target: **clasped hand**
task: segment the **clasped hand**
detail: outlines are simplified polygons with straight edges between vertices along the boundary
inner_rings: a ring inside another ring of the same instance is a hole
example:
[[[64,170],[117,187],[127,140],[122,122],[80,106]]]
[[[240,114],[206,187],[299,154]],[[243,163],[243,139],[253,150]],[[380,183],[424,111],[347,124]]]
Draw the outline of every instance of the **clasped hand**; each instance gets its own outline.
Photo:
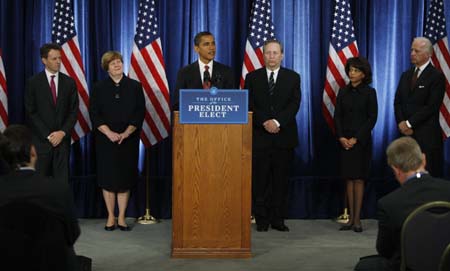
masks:
[[[118,133],[111,131],[106,134],[106,135],[111,142],[115,142],[119,144],[121,144],[123,141],[124,140],[129,137],[129,133],[126,132]]]
[[[63,131],[53,131],[55,132],[50,133],[47,138],[52,145],[54,147],[58,146],[61,142],[63,139],[65,135],[65,132]]]
[[[263,125],[264,127],[267,132],[272,133],[274,134],[279,132],[280,130],[280,128],[276,125],[275,121],[271,120],[268,120],[263,123]]]
[[[413,134],[413,129],[408,127],[406,121],[401,121],[398,125],[398,127],[400,131],[403,135],[409,136]]]
[[[351,149],[357,143],[357,139],[353,137],[349,139],[348,139],[344,137],[340,137],[339,140],[343,148],[347,150]]]

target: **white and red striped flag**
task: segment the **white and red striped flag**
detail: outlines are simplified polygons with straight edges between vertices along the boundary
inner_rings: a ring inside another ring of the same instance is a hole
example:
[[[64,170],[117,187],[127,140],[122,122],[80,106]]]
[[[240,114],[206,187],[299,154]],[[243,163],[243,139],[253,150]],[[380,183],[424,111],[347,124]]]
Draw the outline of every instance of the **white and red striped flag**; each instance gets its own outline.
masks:
[[[354,32],[353,21],[351,15],[351,10],[349,0],[336,0],[334,11],[333,23],[329,48],[329,54],[327,64],[326,76],[323,95],[322,109],[324,117],[328,125],[334,133],[335,130],[333,118],[335,109],[336,99],[339,89],[345,86],[349,80],[345,72],[345,65],[348,58],[359,56],[356,39]]]
[[[6,77],[2,56],[2,52],[0,48],[0,132],[4,131],[8,125],[8,97],[6,81]]]
[[[73,8],[72,7],[72,0],[56,0],[55,3],[52,30],[52,42],[59,44],[62,48],[61,55],[62,59],[61,72],[65,73],[75,80],[78,92],[79,102],[79,107],[77,121],[71,134],[72,138],[72,142],[81,138],[91,130],[91,124],[88,111],[89,103],[89,94],[83,65],[77,36],[75,28]]]
[[[435,67],[443,72],[446,79],[446,89],[443,102],[440,108],[439,121],[445,138],[450,137],[450,55],[449,51],[445,17],[444,12],[444,5],[443,0],[432,0],[431,2],[426,21],[424,35],[426,37],[432,42],[434,53],[432,57],[432,62]]]
[[[170,127],[170,110],[169,91],[159,32],[159,25],[157,17],[156,5],[154,0],[140,0],[139,5],[138,19],[131,58],[131,66],[129,72],[129,77],[141,82],[144,92],[146,111],[141,135],[141,139],[145,147],[149,147],[157,143],[169,135]]]
[[[246,42],[242,73],[240,80],[240,88],[244,87],[245,78],[248,73],[264,66],[263,51],[263,46],[265,41],[275,39],[274,26],[271,17],[271,0],[253,0],[249,25],[248,37]]]

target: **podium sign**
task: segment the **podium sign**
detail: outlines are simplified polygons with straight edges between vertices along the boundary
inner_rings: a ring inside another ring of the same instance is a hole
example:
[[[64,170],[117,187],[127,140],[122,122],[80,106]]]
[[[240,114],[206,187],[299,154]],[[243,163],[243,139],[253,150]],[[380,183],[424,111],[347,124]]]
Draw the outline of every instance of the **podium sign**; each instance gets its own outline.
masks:
[[[239,89],[233,90],[220,90],[213,87],[209,91],[202,89],[180,89],[180,104],[179,109],[180,113],[180,124],[244,124],[248,123],[248,90],[243,90]]]

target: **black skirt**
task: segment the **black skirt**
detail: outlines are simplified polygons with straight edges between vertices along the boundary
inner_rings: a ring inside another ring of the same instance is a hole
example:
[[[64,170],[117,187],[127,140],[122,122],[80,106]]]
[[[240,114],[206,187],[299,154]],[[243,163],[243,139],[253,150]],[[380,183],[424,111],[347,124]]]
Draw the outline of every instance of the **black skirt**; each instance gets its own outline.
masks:
[[[99,132],[96,132],[96,145],[97,175],[98,185],[103,189],[114,192],[119,192],[128,190],[135,186],[137,181],[138,173],[139,143],[139,130],[133,133],[133,135],[123,141],[120,145],[116,143],[111,142],[106,136]]]
[[[367,180],[370,172],[370,168],[372,153],[372,145],[371,141],[363,145],[359,143],[355,144],[353,148],[346,150],[340,145],[340,157],[339,155],[340,163],[340,169],[342,178],[347,179],[360,179]]]

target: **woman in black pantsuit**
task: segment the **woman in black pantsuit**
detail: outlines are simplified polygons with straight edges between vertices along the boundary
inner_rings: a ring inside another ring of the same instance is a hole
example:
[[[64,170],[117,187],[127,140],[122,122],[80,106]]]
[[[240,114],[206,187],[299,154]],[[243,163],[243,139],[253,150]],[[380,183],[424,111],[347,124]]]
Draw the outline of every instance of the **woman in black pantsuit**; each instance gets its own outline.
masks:
[[[364,192],[364,182],[368,177],[370,169],[371,153],[372,143],[371,132],[377,120],[377,102],[376,91],[368,85],[372,82],[372,73],[370,65],[366,59],[361,57],[349,58],[344,69],[351,82],[345,87],[340,89],[337,97],[334,118],[336,130],[336,134],[340,144],[340,161],[341,175],[346,181],[346,190],[350,215],[350,219],[348,223],[340,228],[340,230],[353,230],[356,232],[362,232],[360,216]]]
[[[136,183],[138,172],[139,140],[145,109],[145,105],[142,87],[140,83],[123,75],[123,63],[121,53],[114,51],[108,51],[102,57],[101,63],[104,70],[108,72],[109,77],[94,86],[90,100],[90,115],[95,133],[98,184],[103,190],[103,195],[108,212],[108,218],[104,230],[111,231],[117,227],[114,214],[116,195],[119,209],[117,225],[121,231],[129,231],[130,227],[126,224],[125,215],[129,197],[129,191]]]

